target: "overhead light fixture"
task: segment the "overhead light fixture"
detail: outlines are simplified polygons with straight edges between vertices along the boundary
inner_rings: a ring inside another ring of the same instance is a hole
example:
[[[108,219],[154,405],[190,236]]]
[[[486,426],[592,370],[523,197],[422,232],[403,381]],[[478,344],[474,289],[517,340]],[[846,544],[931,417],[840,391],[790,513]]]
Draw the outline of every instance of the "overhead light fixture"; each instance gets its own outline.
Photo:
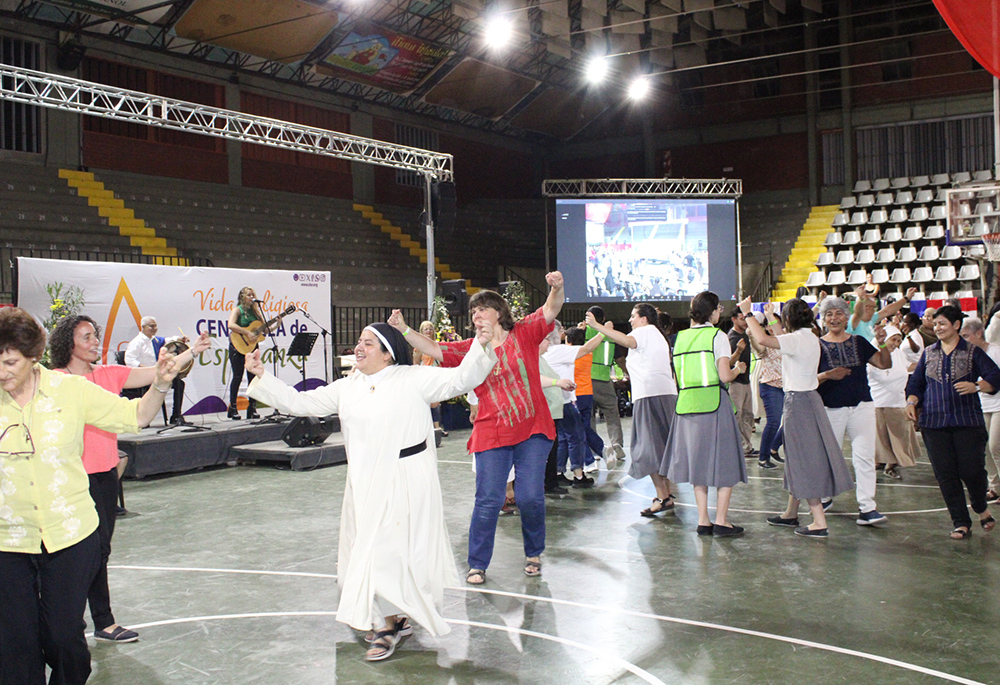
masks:
[[[484,32],[484,39],[487,46],[495,50],[501,49],[507,46],[510,42],[513,32],[513,22],[507,17],[500,14],[494,14],[485,21]]]
[[[635,101],[641,101],[648,95],[650,88],[649,77],[641,76],[636,78],[629,84],[628,93],[629,98]]]
[[[587,81],[592,84],[597,84],[603,81],[607,75],[609,68],[607,58],[602,56],[598,56],[590,59],[585,68],[585,77]]]

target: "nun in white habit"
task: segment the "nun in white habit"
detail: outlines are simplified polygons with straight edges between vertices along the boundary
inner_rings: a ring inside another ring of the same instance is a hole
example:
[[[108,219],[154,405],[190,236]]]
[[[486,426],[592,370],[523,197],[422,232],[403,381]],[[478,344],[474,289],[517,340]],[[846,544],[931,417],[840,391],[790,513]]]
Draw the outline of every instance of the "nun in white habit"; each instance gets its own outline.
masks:
[[[401,333],[383,322],[365,327],[355,348],[358,372],[322,388],[300,393],[268,373],[260,360],[260,351],[247,355],[246,370],[256,376],[249,386],[248,396],[295,416],[323,416],[339,413],[348,459],[347,478],[341,516],[338,557],[338,582],[341,594],[336,619],[358,630],[374,630],[368,637],[372,644],[365,657],[372,662],[390,657],[400,639],[412,632],[408,616],[437,637],[451,631],[441,614],[444,587],[458,585],[458,575],[444,517],[430,404],[467,393],[484,381],[498,359],[491,348],[492,328],[478,328],[475,343],[457,368],[412,366],[410,349]]]

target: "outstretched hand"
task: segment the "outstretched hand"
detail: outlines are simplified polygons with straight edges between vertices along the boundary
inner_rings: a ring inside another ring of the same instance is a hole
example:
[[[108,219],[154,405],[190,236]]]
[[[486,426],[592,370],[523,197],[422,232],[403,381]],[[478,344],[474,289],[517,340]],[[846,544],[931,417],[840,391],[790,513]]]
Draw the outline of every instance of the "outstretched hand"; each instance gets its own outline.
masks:
[[[402,333],[407,331],[408,327],[405,322],[400,309],[394,309],[387,321],[388,324],[398,330]]]
[[[257,377],[262,377],[265,371],[264,365],[261,360],[261,351],[258,347],[253,353],[245,355],[245,370]]]
[[[175,360],[176,356],[164,347],[161,347],[155,368],[154,383],[159,386],[169,385],[177,375],[179,368]]]
[[[201,353],[208,349],[211,345],[211,339],[207,332],[203,332],[195,342],[190,347],[192,355],[196,355]]]
[[[752,297],[748,296],[739,302],[739,307],[741,311],[744,315],[749,315],[752,310],[752,303],[751,298]]]

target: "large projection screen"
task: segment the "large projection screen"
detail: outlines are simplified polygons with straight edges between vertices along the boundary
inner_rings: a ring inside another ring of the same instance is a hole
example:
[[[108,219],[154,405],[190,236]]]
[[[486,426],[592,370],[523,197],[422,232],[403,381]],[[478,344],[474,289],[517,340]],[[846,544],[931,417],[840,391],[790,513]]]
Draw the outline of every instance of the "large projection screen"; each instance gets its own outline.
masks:
[[[688,300],[700,291],[711,290],[723,300],[736,300],[738,286],[736,200],[732,199],[557,199],[556,245],[558,264],[564,276],[567,301],[582,303]]]

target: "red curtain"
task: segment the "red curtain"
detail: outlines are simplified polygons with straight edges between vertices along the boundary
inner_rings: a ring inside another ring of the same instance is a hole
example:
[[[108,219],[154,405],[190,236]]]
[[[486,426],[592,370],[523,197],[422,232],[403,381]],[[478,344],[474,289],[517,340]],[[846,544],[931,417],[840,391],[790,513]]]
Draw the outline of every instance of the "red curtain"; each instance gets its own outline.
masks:
[[[932,0],[952,31],[972,56],[994,76],[1000,77],[1000,3],[996,0]]]

